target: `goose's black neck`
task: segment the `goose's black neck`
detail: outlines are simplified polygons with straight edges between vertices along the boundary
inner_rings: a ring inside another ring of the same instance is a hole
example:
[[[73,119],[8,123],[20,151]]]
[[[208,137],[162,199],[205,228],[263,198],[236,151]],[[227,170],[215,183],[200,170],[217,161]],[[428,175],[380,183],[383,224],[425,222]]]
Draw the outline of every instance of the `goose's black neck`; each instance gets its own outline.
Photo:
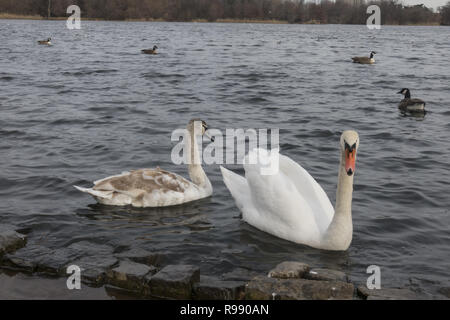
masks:
[[[373,52],[371,52],[370,56],[371,60],[374,56]]]
[[[408,89],[405,93],[405,99],[410,99],[411,97],[410,92]]]

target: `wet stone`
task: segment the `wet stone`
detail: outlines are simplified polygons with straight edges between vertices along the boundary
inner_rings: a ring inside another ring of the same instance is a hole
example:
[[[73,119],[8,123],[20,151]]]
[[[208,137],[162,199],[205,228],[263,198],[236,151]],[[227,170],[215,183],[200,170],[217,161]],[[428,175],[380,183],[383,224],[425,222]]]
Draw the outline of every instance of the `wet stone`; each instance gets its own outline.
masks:
[[[245,287],[245,282],[241,281],[226,281],[220,280],[216,278],[208,276],[201,276],[200,282],[194,285],[193,292],[193,298],[199,300],[235,300],[243,298]]]
[[[7,255],[4,260],[7,260],[2,264],[11,269],[31,273],[35,272],[42,273],[49,275],[53,275],[66,276],[66,267],[71,262],[87,256],[111,256],[113,249],[112,247],[105,245],[99,245],[85,241],[80,241],[82,242],[75,243],[65,248],[52,249],[39,245],[28,245],[12,254]]]
[[[329,269],[324,269],[316,268],[318,269],[313,269],[304,275],[305,280],[306,279],[324,281],[338,281],[349,282],[348,276],[343,272],[335,270]]]
[[[359,286],[357,290],[359,296],[365,299],[370,300],[427,300],[432,298],[424,294],[418,293],[408,289],[394,288],[369,289],[365,286]]]
[[[246,299],[249,300],[331,300],[345,300],[353,298],[354,288],[353,284],[337,281],[321,281],[302,279],[281,279],[258,276],[248,283],[246,290]]]
[[[146,275],[150,274],[150,275],[156,272],[156,268],[154,267],[125,260],[120,262],[119,266],[106,272],[108,283],[118,287],[130,290],[140,291],[144,284],[144,279]]]
[[[111,285],[107,284],[102,288],[104,288],[108,296],[114,298],[112,299],[121,300],[129,300],[131,299],[136,300],[140,300],[145,299],[142,295],[140,291],[134,291],[121,288]]]
[[[65,248],[61,249],[51,250],[41,246],[29,246],[31,247],[26,247],[18,251],[12,255],[8,255],[6,258],[5,266],[11,269],[32,273],[35,272],[51,275],[62,275],[65,271],[65,264],[70,260],[77,257]]]
[[[138,248],[134,248],[127,251],[117,254],[115,256],[121,259],[127,259],[135,262],[144,264],[152,266],[160,266],[164,260],[164,254],[162,253],[156,252],[152,252],[142,249]]]
[[[43,273],[53,275],[66,275],[66,266],[67,262],[77,258],[78,257],[77,253],[76,253],[71,250],[67,248],[61,248],[52,251],[46,254],[41,256],[37,262],[37,267],[36,272]]]
[[[283,279],[296,278],[302,278],[309,270],[310,269],[308,265],[303,263],[297,262],[286,261],[279,264],[273,269],[269,272],[268,277],[275,278]]]
[[[16,232],[17,227],[9,225],[0,225],[0,257],[7,253],[13,252],[14,251],[25,246],[26,242],[26,236],[20,233]]]
[[[439,289],[438,292],[440,294],[448,298],[450,298],[450,287],[443,287]]]
[[[2,267],[10,269],[27,273],[33,273],[37,268],[38,263],[40,258],[47,253],[49,249],[43,246],[37,245],[27,245],[27,246],[18,250],[12,254],[5,255],[2,261]]]
[[[232,271],[224,274],[221,276],[221,280],[232,281],[245,281],[245,282],[249,281],[255,277],[259,275],[258,273],[253,271],[242,268],[237,268]]]
[[[118,260],[114,257],[103,256],[87,256],[74,261],[66,266],[66,268],[72,265],[78,266],[81,270],[81,281],[86,284],[93,286],[100,286],[104,284],[106,280],[106,272],[113,267],[118,264]]]
[[[103,257],[112,254],[113,248],[105,245],[99,245],[85,241],[80,241],[82,242],[75,243],[65,248],[59,248],[49,252],[39,258],[36,271],[40,273],[55,275],[65,276],[68,262],[76,260],[85,257]]]
[[[11,270],[18,271],[26,273],[32,273],[35,271],[36,265],[33,261],[27,260],[22,258],[18,258],[13,256],[6,256],[4,260],[0,260],[2,269],[3,268],[9,269]]]
[[[100,244],[93,243],[88,241],[81,241],[79,242],[73,243],[66,248],[72,251],[80,256],[112,256],[114,248],[108,245]]]
[[[106,257],[112,256],[113,249],[111,246],[98,244],[87,241],[82,241],[73,243],[67,247],[57,249],[45,255],[40,258],[37,267],[37,272],[43,272],[49,274],[56,274],[62,276],[67,276],[66,272],[69,262],[84,258],[86,262],[89,257],[97,258],[102,260]],[[87,275],[89,276],[90,272],[88,270]]]
[[[146,278],[148,286],[146,292],[147,295],[163,298],[176,299],[191,299],[193,286],[200,281],[200,272],[199,268],[191,265],[168,265],[153,276],[147,276]]]

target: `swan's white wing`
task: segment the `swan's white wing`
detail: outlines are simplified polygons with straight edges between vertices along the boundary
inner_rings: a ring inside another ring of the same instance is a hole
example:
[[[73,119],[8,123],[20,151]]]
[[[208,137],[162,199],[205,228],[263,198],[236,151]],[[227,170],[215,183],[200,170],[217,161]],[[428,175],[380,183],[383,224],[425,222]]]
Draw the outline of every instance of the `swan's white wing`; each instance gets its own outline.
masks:
[[[245,205],[251,203],[251,196],[249,187],[245,178],[221,166],[220,168],[222,173],[224,183],[227,187],[232,195],[235,201],[238,208],[242,211]]]
[[[208,196],[208,195],[195,184],[176,174],[158,168],[156,169],[143,169],[132,171],[109,177],[96,181],[93,188],[85,188],[75,187],[80,191],[88,193],[96,197],[98,201],[104,204],[115,205],[124,205],[131,204],[137,207],[156,207],[174,205],[183,203],[199,199]]]
[[[281,170],[277,170],[271,174],[267,174],[267,165],[273,160],[267,151],[262,149],[256,149],[249,153],[244,161],[245,179],[225,169],[222,170],[224,181],[242,212],[244,220],[255,227],[261,230],[290,241],[314,245],[320,240],[320,231],[317,225],[313,210],[307,201],[297,188],[290,175],[291,173]]]
[[[279,157],[279,169],[287,176],[288,176],[295,186],[298,191],[308,203],[314,213],[314,216],[321,232],[324,232],[331,222],[334,214],[334,209],[328,197],[323,189],[311,175],[302,167],[297,163],[288,157],[280,154]]]
[[[278,160],[265,149],[253,149],[244,159],[245,179],[226,169],[222,169],[223,180],[231,193],[243,215],[245,221],[257,228],[289,241],[315,246],[319,244],[322,236],[332,219],[334,210],[328,198],[323,190],[307,171],[289,158],[278,154],[278,150],[274,153],[279,155]],[[267,168],[279,168],[271,173]]]
[[[112,191],[126,194],[132,197],[136,197],[144,193],[149,194],[157,192],[162,193],[166,193],[171,191],[180,193],[184,193],[193,183],[179,175],[158,168],[156,169],[143,169],[127,172],[99,180],[95,182],[94,190],[105,191]]]
[[[314,215],[314,211],[309,202],[298,190],[289,172],[281,170],[277,170],[273,172],[267,172],[267,168],[275,168],[278,164],[276,158],[270,155],[269,151],[262,149],[253,149],[245,158],[244,165],[247,182],[251,192],[253,205],[255,210],[250,210],[243,212],[243,216],[246,221],[258,228],[282,238],[299,243],[310,243],[316,241],[320,238],[320,231],[317,225]],[[278,149],[275,154],[278,154]]]

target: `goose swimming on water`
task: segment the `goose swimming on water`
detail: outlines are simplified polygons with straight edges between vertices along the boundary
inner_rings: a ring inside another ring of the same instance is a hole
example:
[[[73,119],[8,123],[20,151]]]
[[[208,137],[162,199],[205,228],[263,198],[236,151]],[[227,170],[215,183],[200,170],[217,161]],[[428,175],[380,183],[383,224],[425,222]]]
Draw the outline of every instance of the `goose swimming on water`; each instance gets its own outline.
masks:
[[[398,107],[401,111],[406,112],[425,112],[425,104],[426,104],[423,100],[415,98],[411,99],[410,89],[406,88],[402,88],[398,93],[404,95],[404,99],[401,101]]]
[[[46,39],[48,40],[42,40],[38,41],[38,44],[43,45],[51,45],[51,38]]]
[[[152,48],[154,49],[145,49],[141,50],[142,53],[147,54],[157,54],[157,51],[155,51],[159,48],[156,45]]]
[[[223,181],[229,190],[242,214],[243,220],[261,230],[283,239],[321,249],[343,251],[348,249],[352,240],[353,229],[351,208],[356,156],[359,145],[359,135],[354,131],[344,131],[340,140],[341,155],[338,176],[338,181],[335,210],[324,191],[316,181],[305,169],[288,157],[280,154],[277,161],[265,149],[254,149],[247,156],[244,163],[245,177],[221,167]],[[275,164],[278,168],[278,172],[274,174],[262,174],[261,168],[266,166],[272,168]],[[249,159],[257,159],[261,160],[256,164],[249,164]]]
[[[377,53],[373,51],[371,51],[369,57],[352,57],[352,59],[354,63],[367,64],[371,64],[375,63],[374,55]]]
[[[207,132],[207,124],[203,121],[194,119],[189,122],[184,140],[185,144],[185,149],[191,161],[188,162],[190,181],[177,174],[163,170],[158,167],[155,169],[146,169],[134,170],[95,181],[93,188],[85,188],[74,186],[78,190],[92,195],[99,203],[107,205],[115,205],[119,206],[130,205],[137,207],[161,207],[181,204],[197,200],[211,196],[213,191],[212,186],[201,165],[198,148],[196,134],[204,135],[210,138]]]

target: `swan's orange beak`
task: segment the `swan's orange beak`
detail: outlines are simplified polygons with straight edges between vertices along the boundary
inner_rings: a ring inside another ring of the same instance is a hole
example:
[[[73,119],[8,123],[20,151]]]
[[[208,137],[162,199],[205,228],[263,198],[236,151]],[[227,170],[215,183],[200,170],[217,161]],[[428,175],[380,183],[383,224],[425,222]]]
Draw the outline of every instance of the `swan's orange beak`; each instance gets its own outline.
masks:
[[[348,176],[349,176],[353,175],[355,171],[356,153],[356,148],[354,147],[346,147],[345,152],[345,171],[346,171]]]

